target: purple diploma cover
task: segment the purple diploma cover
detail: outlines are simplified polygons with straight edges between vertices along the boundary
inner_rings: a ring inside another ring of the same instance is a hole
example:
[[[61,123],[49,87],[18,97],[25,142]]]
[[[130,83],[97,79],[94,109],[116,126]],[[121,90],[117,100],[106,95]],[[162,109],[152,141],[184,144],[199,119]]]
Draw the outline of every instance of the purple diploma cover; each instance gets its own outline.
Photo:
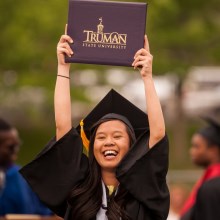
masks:
[[[64,61],[71,63],[76,63],[99,64],[106,65],[127,66],[131,66],[134,59],[134,56],[137,50],[143,48],[146,23],[147,3],[116,2],[104,1],[82,0],[69,0],[68,27],[67,34],[73,38],[75,44],[70,44],[75,54],[71,57],[66,56]]]

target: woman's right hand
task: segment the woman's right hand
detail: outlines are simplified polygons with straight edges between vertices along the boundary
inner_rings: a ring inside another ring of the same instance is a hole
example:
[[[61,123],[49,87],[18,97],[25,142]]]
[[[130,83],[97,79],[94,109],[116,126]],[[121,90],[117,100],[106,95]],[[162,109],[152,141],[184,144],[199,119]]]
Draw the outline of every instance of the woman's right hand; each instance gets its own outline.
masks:
[[[69,56],[70,58],[74,53],[71,48],[70,49],[69,43],[73,43],[73,39],[69,36],[66,34],[66,30],[65,29],[65,34],[61,36],[61,37],[57,45],[57,53],[58,65],[67,66],[65,65],[70,65],[69,63],[65,63],[65,55]]]

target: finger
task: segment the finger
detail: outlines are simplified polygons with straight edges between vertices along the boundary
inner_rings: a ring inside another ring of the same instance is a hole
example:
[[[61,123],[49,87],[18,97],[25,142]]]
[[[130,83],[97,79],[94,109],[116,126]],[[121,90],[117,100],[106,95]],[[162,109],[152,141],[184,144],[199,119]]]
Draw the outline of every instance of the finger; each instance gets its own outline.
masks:
[[[62,35],[59,42],[62,43],[66,42],[67,41],[71,43],[73,43],[73,41],[71,37],[67,35]]]
[[[151,54],[146,50],[142,48],[143,49],[138,50],[135,55],[134,58],[134,60],[137,56],[141,55],[145,55],[146,56]]]
[[[72,52],[73,54],[73,51],[70,46],[67,42],[63,43],[60,43],[58,46],[58,48],[65,48],[69,50],[71,54]]]
[[[70,53],[73,52],[72,49],[67,42],[63,43],[57,45],[57,50],[62,49],[62,48],[67,49]]]
[[[135,54],[135,58],[133,63],[137,61],[140,59],[143,60],[149,60],[147,59],[152,60],[153,58],[153,56],[148,52],[144,49],[142,50],[144,50],[144,55],[142,55],[143,53],[141,53],[141,55],[136,56]]]
[[[67,34],[67,30],[68,24],[66,24],[65,27],[65,32],[64,32],[66,36]]]
[[[139,66],[140,62],[142,67],[145,63],[143,60],[139,60],[141,61],[138,61],[134,63],[134,67],[135,67]]]
[[[134,64],[134,69],[136,69],[138,67],[143,67],[145,63],[144,61],[139,61]]]
[[[58,56],[60,54],[66,53],[65,54],[69,55],[73,55],[75,53],[65,48],[59,48],[57,51]]]
[[[59,48],[58,51],[58,55],[63,54],[61,55],[65,54],[70,57],[71,57],[71,53],[69,52],[70,51],[65,48]]]
[[[62,35],[60,39],[59,43],[63,43],[67,41],[70,43],[73,43],[73,41],[71,37],[67,35]]]
[[[135,62],[133,66],[136,67],[134,66],[139,66],[140,62],[142,66],[142,67],[151,68],[152,68],[152,59],[146,59],[139,61]]]
[[[146,34],[144,37],[144,49],[149,52],[150,52],[149,42]]]
[[[140,56],[136,57],[132,64],[133,67],[135,63],[139,61],[145,60],[146,58],[146,56],[138,55]]]

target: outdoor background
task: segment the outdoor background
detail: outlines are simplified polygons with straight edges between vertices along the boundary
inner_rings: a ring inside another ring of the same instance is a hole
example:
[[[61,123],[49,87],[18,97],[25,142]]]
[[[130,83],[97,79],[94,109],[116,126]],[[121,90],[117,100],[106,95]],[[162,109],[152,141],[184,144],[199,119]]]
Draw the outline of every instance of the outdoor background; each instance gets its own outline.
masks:
[[[212,114],[219,116],[220,108],[220,5],[218,0],[195,0],[191,1],[171,0],[148,0],[147,33],[149,39],[151,52],[154,57],[153,69],[156,87],[162,104],[166,120],[167,129],[170,139],[170,178],[174,181],[180,181],[183,175],[186,182],[188,171],[182,173],[178,170],[198,169],[191,162],[188,154],[192,132],[205,125],[199,117],[204,114]],[[27,0],[0,0],[0,116],[8,120],[17,128],[20,133],[22,144],[18,163],[23,165],[32,159],[55,133],[53,102],[53,94],[57,71],[56,48],[57,42],[64,31],[64,27],[67,21],[68,0]],[[73,119],[75,127],[81,118],[88,113],[107,92],[110,88],[114,88],[145,111],[144,94],[143,86],[138,72],[126,67],[118,67],[91,65],[73,64],[71,70],[71,89],[73,105]]]

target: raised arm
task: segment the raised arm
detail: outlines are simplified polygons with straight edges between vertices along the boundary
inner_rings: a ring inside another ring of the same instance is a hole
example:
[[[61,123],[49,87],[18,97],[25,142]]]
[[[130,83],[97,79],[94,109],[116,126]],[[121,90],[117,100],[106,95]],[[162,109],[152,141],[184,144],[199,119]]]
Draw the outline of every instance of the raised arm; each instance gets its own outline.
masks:
[[[146,35],[145,34],[145,39],[144,48],[140,49],[135,55],[133,64],[132,65],[135,69],[141,66],[140,72],[144,83],[146,100],[148,117],[149,122],[150,132],[149,147],[151,148],[152,147],[165,136],[165,126],[164,119],[159,99],[156,92],[152,76],[152,67],[153,57],[150,53],[149,45],[148,40]]]
[[[58,41],[57,50],[58,68],[57,77],[54,96],[55,119],[56,129],[56,139],[58,140],[71,129],[72,125],[71,116],[71,107],[70,86],[70,80],[69,76],[70,64],[65,62],[64,55],[72,56],[73,52],[70,47],[68,43],[73,43],[73,40],[66,34],[61,36],[59,43]]]

